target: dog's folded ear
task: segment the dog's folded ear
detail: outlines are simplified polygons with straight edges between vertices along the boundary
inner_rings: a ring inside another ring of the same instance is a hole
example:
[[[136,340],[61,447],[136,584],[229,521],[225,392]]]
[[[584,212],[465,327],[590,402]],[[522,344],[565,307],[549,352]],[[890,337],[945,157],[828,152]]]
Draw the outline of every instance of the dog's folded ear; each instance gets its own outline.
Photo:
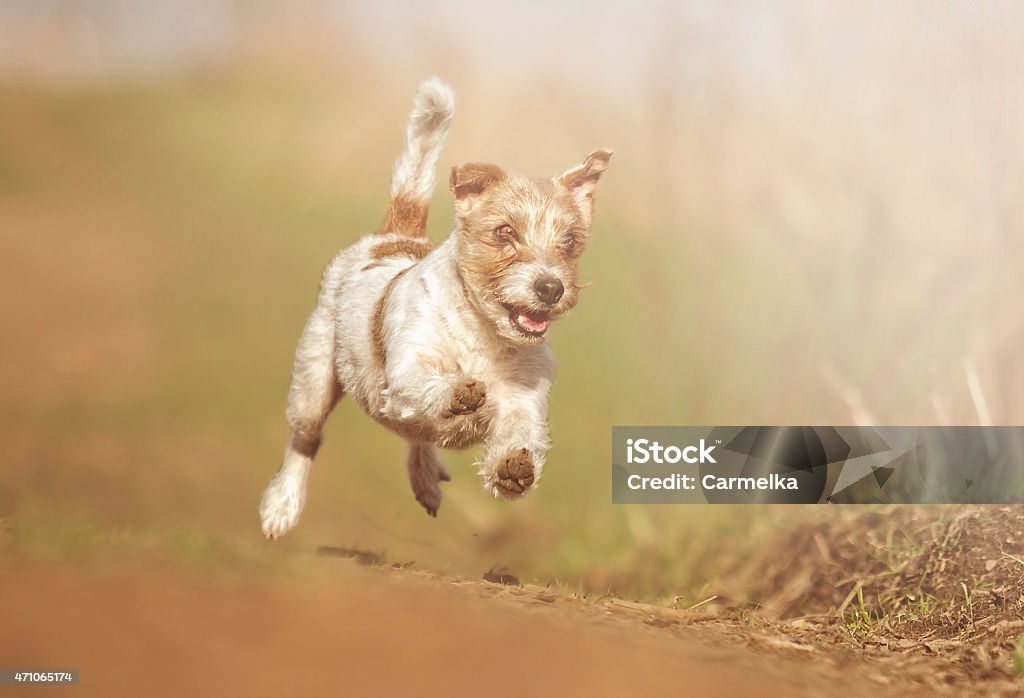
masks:
[[[494,164],[482,163],[467,163],[467,164],[452,167],[449,186],[456,199],[460,201],[469,197],[478,195],[491,186],[503,180],[507,175],[501,168]]]
[[[612,154],[611,150],[599,149],[592,152],[581,164],[571,168],[559,176],[555,178],[556,182],[570,191],[589,225],[593,211],[593,195],[601,175],[607,168]]]

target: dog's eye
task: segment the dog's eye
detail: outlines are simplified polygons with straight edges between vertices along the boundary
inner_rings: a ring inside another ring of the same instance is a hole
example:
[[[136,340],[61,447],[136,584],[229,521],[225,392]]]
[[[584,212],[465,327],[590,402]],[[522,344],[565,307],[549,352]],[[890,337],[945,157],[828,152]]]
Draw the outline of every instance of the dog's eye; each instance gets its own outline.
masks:
[[[574,254],[578,249],[580,242],[579,236],[574,233],[566,233],[561,240],[561,248],[568,254]]]
[[[495,229],[495,236],[498,241],[506,244],[520,241],[518,234],[515,229],[510,226],[511,225],[504,224]]]

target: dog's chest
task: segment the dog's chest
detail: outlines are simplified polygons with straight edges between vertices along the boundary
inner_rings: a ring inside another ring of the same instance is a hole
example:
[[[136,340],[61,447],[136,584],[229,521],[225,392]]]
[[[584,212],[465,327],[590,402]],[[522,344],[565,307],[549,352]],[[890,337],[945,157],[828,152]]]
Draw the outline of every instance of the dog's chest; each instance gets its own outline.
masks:
[[[375,419],[390,430],[409,440],[432,443],[442,448],[463,449],[483,442],[487,436],[494,413],[490,406],[486,405],[474,413],[461,415],[448,415],[432,420],[417,420],[399,421],[376,415]]]
[[[435,434],[434,443],[441,447],[446,448],[460,449],[475,445],[484,441],[489,429],[492,418],[493,411],[486,406],[471,414],[445,417],[439,423],[435,423]]]

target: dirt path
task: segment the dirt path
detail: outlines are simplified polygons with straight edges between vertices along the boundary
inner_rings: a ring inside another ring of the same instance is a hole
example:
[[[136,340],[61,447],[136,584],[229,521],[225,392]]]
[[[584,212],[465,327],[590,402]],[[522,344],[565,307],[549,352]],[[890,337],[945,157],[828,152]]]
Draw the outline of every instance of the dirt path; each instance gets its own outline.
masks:
[[[839,690],[846,696],[933,694],[943,682],[956,693],[967,688],[941,659],[923,667],[859,658],[846,651],[807,644],[782,634],[724,619],[613,600],[588,604],[547,588],[509,586],[386,568],[360,569],[349,561],[325,561],[327,578],[314,582],[218,575],[149,566],[120,566],[103,570],[10,559],[0,578],[0,665],[80,668],[80,687],[0,688],[2,695],[158,696],[407,695],[756,695],[815,696]],[[1013,688],[994,681],[992,692]]]

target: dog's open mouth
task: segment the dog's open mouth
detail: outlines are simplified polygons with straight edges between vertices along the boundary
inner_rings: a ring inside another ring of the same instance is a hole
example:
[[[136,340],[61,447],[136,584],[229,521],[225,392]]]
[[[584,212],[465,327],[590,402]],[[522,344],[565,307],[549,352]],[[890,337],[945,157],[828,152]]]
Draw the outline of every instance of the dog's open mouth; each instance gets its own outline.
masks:
[[[512,324],[519,332],[529,337],[540,337],[545,334],[549,326],[550,318],[548,314],[542,312],[528,311],[522,308],[511,307],[509,316]]]

